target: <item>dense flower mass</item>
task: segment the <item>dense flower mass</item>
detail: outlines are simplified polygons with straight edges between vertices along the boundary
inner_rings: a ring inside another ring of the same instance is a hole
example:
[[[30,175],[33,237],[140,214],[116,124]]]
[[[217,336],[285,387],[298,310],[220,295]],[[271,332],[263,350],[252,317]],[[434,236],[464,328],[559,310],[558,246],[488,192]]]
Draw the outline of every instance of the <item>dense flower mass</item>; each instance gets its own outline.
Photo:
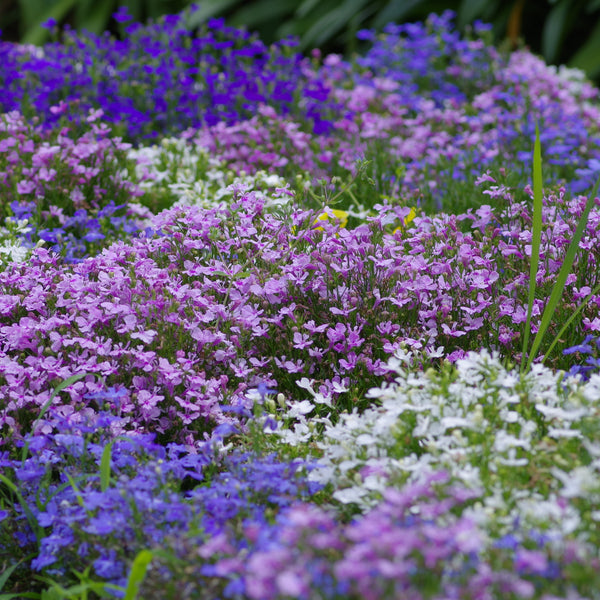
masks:
[[[165,16],[160,22],[141,25],[122,14],[123,39],[117,41],[107,33],[101,36],[69,30],[63,31],[61,41],[47,44],[41,48],[1,43],[3,60],[0,80],[3,90],[1,108],[3,112],[20,110],[29,117],[35,116],[49,126],[57,122],[61,111],[76,102],[78,111],[69,111],[68,119],[78,124],[89,109],[102,109],[109,117],[111,124],[129,139],[137,142],[179,132],[204,123],[213,125],[220,121],[233,122],[250,116],[259,104],[267,102],[285,112],[296,111],[311,122],[316,132],[328,129],[327,112],[334,108],[329,99],[329,90],[318,78],[309,76],[301,55],[294,51],[295,41],[286,39],[270,47],[248,32],[227,26],[220,20],[212,20],[195,33],[186,25],[186,15]]]
[[[0,597],[14,598],[309,599],[597,599],[600,501],[600,280],[600,202],[592,189],[600,173],[600,107],[597,91],[580,72],[550,67],[524,49],[507,54],[490,45],[488,27],[479,23],[460,34],[449,12],[418,24],[388,25],[382,34],[359,32],[368,49],[359,57],[299,55],[290,39],[268,48],[256,37],[218,21],[191,30],[187,13],[138,25],[122,7],[116,15],[123,38],[64,30],[42,48],[0,42],[0,226]],[[531,150],[539,141],[543,161]]]
[[[112,136],[109,126],[101,122],[103,111],[90,111],[83,125],[77,128],[70,126],[48,133],[27,123],[23,115],[16,111],[3,115],[0,122],[0,164],[3,169],[1,174],[4,193],[0,215],[27,222],[27,230],[21,238],[24,247],[32,247],[42,242],[69,261],[74,261],[101,249],[108,242],[139,229],[144,212],[131,201],[143,193],[136,184],[119,175],[119,161],[125,160],[126,152],[131,146]],[[85,132],[81,135],[73,135],[78,129]]]

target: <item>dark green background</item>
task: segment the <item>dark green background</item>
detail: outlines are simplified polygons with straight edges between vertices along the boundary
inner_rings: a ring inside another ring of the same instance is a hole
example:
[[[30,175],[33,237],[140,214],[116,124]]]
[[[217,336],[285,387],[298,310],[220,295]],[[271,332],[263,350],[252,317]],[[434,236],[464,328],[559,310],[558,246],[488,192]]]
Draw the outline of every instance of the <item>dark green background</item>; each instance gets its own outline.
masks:
[[[463,27],[477,18],[494,25],[495,42],[513,47],[523,44],[544,57],[549,64],[565,64],[583,69],[596,82],[600,81],[600,0],[305,0],[203,0],[190,18],[190,25],[196,25],[211,17],[224,17],[229,25],[244,25],[260,34],[263,41],[270,43],[288,35],[299,36],[303,52],[318,47],[327,52],[336,52],[348,55],[359,50],[355,36],[357,30],[367,28],[379,30],[389,21],[406,22],[424,19],[429,13],[452,9],[458,13],[458,26]],[[0,24],[4,40],[42,44],[49,33],[39,26],[52,16],[61,24],[68,23],[76,29],[87,29],[96,33],[109,29],[116,32],[118,27],[110,15],[121,5],[127,6],[131,14],[140,21],[179,11],[191,5],[190,0],[0,0]]]

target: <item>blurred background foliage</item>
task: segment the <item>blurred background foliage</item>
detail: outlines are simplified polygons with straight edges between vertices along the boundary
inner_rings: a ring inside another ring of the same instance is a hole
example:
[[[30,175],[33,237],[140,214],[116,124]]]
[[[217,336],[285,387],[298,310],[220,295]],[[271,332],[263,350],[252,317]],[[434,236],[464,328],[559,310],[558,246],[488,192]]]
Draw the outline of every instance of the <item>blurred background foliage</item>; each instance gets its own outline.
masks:
[[[534,53],[542,55],[549,64],[562,64],[583,69],[591,79],[600,82],[600,0],[200,0],[190,12],[189,24],[194,27],[211,18],[224,17],[229,25],[246,27],[252,31],[257,31],[264,42],[270,43],[290,35],[300,38],[300,49],[305,52],[318,47],[325,53],[340,53],[347,56],[361,49],[356,37],[357,30],[368,28],[380,31],[389,22],[401,23],[425,19],[429,13],[453,9],[457,14],[457,23],[460,29],[478,19],[492,24],[496,43],[513,48],[526,44]],[[133,17],[140,22],[165,14],[178,12],[193,5],[193,0],[0,0],[0,25],[3,40],[39,44],[47,41],[48,31],[40,26],[51,17],[60,24],[97,33],[107,30],[117,33],[119,29],[111,15],[121,6],[126,6]]]

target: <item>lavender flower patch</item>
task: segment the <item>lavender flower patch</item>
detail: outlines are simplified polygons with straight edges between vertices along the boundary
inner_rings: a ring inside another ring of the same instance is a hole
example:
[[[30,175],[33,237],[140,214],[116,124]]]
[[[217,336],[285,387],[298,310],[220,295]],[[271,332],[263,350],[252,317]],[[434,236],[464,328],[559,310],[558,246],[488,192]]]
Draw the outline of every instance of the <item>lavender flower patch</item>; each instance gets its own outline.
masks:
[[[81,136],[73,135],[73,127],[66,127],[49,134],[27,123],[23,115],[13,112],[3,115],[0,121],[0,161],[3,201],[0,210],[0,218],[4,223],[7,218],[22,224],[13,231],[13,244],[17,243],[25,249],[41,245],[60,254],[66,260],[72,262],[99,251],[107,243],[131,235],[140,229],[142,218],[151,214],[133,201],[143,193],[133,182],[119,176],[119,163],[124,161],[126,151],[131,147],[119,138],[111,137],[111,130],[102,121],[102,111],[89,113],[80,129],[85,130]],[[68,109],[65,104],[57,113]]]

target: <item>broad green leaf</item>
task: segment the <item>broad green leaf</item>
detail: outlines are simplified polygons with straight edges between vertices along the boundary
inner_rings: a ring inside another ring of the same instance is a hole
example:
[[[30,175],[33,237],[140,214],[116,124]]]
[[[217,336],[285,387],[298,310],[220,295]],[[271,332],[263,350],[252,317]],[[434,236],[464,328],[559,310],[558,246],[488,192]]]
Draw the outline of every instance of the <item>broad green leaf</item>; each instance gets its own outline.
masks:
[[[205,22],[209,19],[221,15],[227,10],[238,5],[242,6],[245,4],[240,0],[205,0],[198,4],[198,8],[191,12],[187,20],[187,25],[192,28],[196,27]]]
[[[428,0],[405,0],[401,2],[397,0],[390,0],[382,10],[378,11],[371,26],[375,29],[379,29],[391,22],[399,22],[403,21],[418,9],[429,12],[427,9]]]
[[[368,0],[347,0],[324,15],[308,29],[302,37],[302,43],[304,47],[320,47],[323,43],[332,39],[338,32],[344,28],[347,22],[366,6],[368,6]]]
[[[77,0],[60,0],[44,11],[39,19],[30,25],[28,27],[22,38],[22,43],[29,44],[42,45],[48,38],[49,32],[40,26],[49,19],[52,18],[59,22],[63,21],[67,15],[77,4]]]
[[[245,5],[235,12],[230,21],[233,26],[244,26],[250,29],[256,28],[262,23],[266,21],[271,21],[275,19],[282,20],[288,20],[293,16],[294,10],[297,5],[297,0],[280,0],[275,3],[271,0],[259,0]]]
[[[586,72],[588,77],[597,77],[600,73],[600,21],[596,26],[587,40],[569,61],[567,66],[574,68],[579,68]]]
[[[573,9],[570,0],[561,0],[551,11],[545,21],[542,36],[542,54],[548,63],[554,63],[561,47],[567,29],[569,12]]]
[[[94,33],[99,34],[108,29],[108,26],[112,13],[117,11],[117,4],[111,2],[105,1],[103,2],[97,2],[83,15],[77,20],[76,27],[79,29],[84,29]]]
[[[308,16],[318,5],[322,4],[322,0],[304,0],[297,8],[295,14],[296,18],[302,18]]]
[[[494,10],[497,6],[497,2],[490,2],[490,0],[462,0],[457,12],[457,23],[459,27],[463,27],[477,19],[482,19],[484,14],[493,8],[489,5],[493,5]]]

